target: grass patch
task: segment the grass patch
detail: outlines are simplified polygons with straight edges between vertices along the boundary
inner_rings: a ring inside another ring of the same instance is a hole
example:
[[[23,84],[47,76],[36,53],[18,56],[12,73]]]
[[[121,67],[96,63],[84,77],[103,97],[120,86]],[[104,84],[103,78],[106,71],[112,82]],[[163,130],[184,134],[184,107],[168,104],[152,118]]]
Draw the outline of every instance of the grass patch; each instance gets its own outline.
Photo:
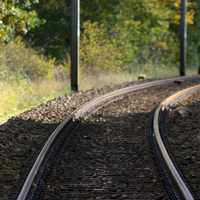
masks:
[[[24,79],[20,79],[20,80],[12,82],[0,82],[0,121],[1,123],[5,121],[11,117],[19,114],[27,110],[37,106],[47,101],[70,92],[70,86],[68,80],[56,80],[56,79],[30,82]],[[85,90],[93,88],[99,88],[108,85],[118,84],[130,81],[137,80],[139,75],[145,75],[147,79],[156,79],[170,77],[178,75],[178,67],[154,66],[136,66],[132,72],[121,72],[115,73],[111,71],[107,71],[89,74],[89,73],[82,74],[80,78],[80,89]],[[187,70],[188,74],[196,74],[196,69],[192,68]]]
[[[144,75],[146,79],[156,79],[170,77],[179,75],[178,74],[178,67],[172,66],[166,66],[140,65],[142,66],[136,65],[138,66],[134,66],[132,71],[123,71],[119,72],[107,71],[99,71],[91,73],[86,73],[82,74],[80,82],[80,88],[83,90],[94,88],[99,88],[104,86],[105,85],[109,85],[118,84],[131,81],[138,80],[138,76],[143,75]]]
[[[0,92],[1,90],[0,97],[0,123],[4,122],[11,117],[19,114],[25,111],[41,104],[49,100],[64,94],[65,93],[69,92],[69,88],[67,84],[64,82],[53,81],[49,81],[45,81],[29,83],[25,81],[19,81],[18,84],[13,84],[0,82]]]
[[[27,46],[19,38],[7,44],[0,44],[0,111],[0,123],[5,121],[12,116],[16,115],[22,112],[63,94],[69,91],[69,84],[67,84],[67,74],[69,73],[66,66],[57,64],[54,59],[45,57],[41,55],[41,53]]]

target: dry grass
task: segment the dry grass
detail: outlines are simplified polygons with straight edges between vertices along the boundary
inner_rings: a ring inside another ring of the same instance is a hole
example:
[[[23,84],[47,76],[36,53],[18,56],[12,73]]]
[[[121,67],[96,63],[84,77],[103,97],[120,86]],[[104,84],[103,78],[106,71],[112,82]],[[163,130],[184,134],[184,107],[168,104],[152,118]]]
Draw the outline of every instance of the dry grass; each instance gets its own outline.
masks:
[[[29,84],[24,81],[20,81],[17,86],[17,84],[0,83],[0,92],[1,90],[0,97],[0,123],[4,122],[5,121],[11,117],[21,113],[38,105],[56,97],[64,94],[64,93],[69,91],[69,86],[66,82],[49,81],[45,80],[47,81],[37,82]]]
[[[174,67],[162,66],[158,67],[154,66],[147,65],[149,66],[135,66],[131,72],[126,71],[122,72],[115,72],[111,71],[101,72],[86,73],[81,74],[80,89],[85,90],[93,88],[99,88],[105,86],[103,85],[108,85],[119,84],[125,82],[127,82],[137,80],[140,75],[145,76],[146,79],[158,79],[164,77],[178,76],[178,68]]]

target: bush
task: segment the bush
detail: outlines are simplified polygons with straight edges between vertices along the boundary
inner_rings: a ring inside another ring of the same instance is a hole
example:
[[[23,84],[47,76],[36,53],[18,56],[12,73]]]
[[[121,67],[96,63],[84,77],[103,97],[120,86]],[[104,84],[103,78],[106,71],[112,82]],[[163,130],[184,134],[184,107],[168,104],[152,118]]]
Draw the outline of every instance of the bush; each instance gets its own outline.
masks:
[[[115,47],[114,42],[112,39],[110,39],[107,33],[106,28],[102,24],[87,22],[85,22],[83,28],[84,26],[84,31],[81,40],[80,54],[81,58],[81,71],[84,72],[90,72],[90,73],[107,70],[115,71],[119,71],[121,68],[123,63],[122,62],[122,54],[120,48]]]
[[[27,48],[22,41],[18,39],[5,45],[6,44],[1,44],[0,47],[0,79],[3,80],[12,78],[17,77],[22,77],[28,80],[33,81],[43,79],[44,77],[48,78],[52,78],[53,76],[54,65],[55,66],[54,60],[48,60],[43,56],[39,55],[36,51],[30,48]]]
[[[56,65],[54,60],[45,58],[39,54],[34,50],[25,46],[22,41],[17,40],[8,44],[0,44],[0,100],[0,122],[5,120],[12,116],[20,113],[24,111],[40,104],[58,96],[68,91],[68,84],[66,80],[67,74],[68,73],[66,69],[63,65]]]
[[[118,20],[113,29],[114,34],[116,42],[116,44],[122,48],[124,53],[124,61],[126,69],[134,68],[135,64],[141,64],[145,65],[152,64],[174,64],[177,62],[178,52],[178,41],[176,36],[170,29],[169,13],[169,8],[163,5],[163,1],[160,2],[156,0],[125,0],[120,2],[121,6],[120,7],[121,11],[118,16]]]
[[[81,59],[81,72],[87,74],[89,73],[94,75],[108,71],[113,72],[117,72],[121,71],[132,72],[137,71],[138,68],[142,68],[145,66],[157,66],[161,65],[168,66],[166,65],[173,66],[177,63],[178,52],[178,48],[175,36],[168,31],[168,25],[162,25],[152,28],[151,28],[145,23],[139,22],[137,21],[124,19],[124,21],[122,20],[113,28],[109,30],[106,29],[105,25],[94,22],[92,23],[88,21],[83,25],[84,29],[81,40],[81,49],[80,53]]]

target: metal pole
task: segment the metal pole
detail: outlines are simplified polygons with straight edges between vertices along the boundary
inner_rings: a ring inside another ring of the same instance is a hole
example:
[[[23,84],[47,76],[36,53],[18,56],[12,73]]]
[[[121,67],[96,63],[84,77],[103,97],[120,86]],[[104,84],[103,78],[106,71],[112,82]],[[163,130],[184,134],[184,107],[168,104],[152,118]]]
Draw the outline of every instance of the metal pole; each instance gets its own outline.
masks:
[[[78,78],[79,70],[79,55],[80,37],[80,0],[71,0],[71,9],[72,13],[71,18],[72,16],[71,27],[71,90],[75,92],[77,92],[79,88],[79,76]]]
[[[200,46],[198,46],[197,51],[199,57],[200,55]],[[198,70],[198,74],[200,74],[200,64],[199,62]]]
[[[185,70],[187,66],[187,0],[181,0],[181,11],[180,28],[180,38],[181,42],[180,47],[180,75],[183,76],[186,74]]]

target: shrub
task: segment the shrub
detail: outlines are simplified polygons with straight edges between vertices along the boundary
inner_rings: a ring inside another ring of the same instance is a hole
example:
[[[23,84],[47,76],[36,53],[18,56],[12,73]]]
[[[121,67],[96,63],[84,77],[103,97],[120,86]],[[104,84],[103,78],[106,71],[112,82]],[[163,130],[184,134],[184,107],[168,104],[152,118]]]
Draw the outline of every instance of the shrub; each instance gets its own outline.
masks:
[[[122,54],[120,48],[115,47],[114,42],[108,35],[105,26],[102,24],[87,22],[85,22],[83,28],[84,26],[84,31],[81,40],[80,54],[81,58],[81,71],[84,72],[91,72],[89,73],[97,72],[100,70],[105,71],[103,70],[119,71],[122,66]]]
[[[27,48],[22,41],[18,39],[5,45],[6,44],[1,44],[0,47],[0,79],[6,79],[11,78],[10,76],[12,75],[16,77],[20,77],[19,76],[31,81],[43,79],[44,77],[48,78],[52,78],[53,74],[55,63],[53,59],[48,59],[48,60],[43,56],[39,55],[36,51],[30,48]]]

